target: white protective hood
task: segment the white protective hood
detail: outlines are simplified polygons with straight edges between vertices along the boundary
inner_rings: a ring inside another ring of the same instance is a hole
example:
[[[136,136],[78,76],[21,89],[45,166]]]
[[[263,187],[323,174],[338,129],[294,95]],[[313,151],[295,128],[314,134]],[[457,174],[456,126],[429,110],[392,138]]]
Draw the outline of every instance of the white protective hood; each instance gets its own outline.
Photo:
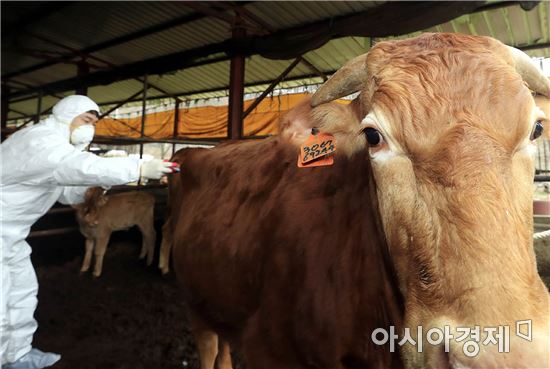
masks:
[[[94,110],[100,113],[100,109],[98,105],[92,100],[86,96],[80,95],[73,95],[64,98],[54,105],[52,110],[53,116],[58,122],[70,125],[70,124],[74,118],[81,114],[91,110]]]

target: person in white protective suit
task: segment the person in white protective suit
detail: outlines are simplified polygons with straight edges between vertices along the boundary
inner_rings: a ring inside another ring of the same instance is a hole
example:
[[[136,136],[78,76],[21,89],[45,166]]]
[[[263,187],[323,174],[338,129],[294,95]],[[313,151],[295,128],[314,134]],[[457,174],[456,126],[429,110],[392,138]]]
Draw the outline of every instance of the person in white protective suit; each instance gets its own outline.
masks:
[[[30,257],[31,249],[25,240],[33,223],[46,213],[56,201],[66,204],[82,203],[87,186],[100,186],[107,187],[135,181],[141,176],[154,179],[177,170],[177,164],[155,159],[145,162],[128,157],[102,158],[84,150],[92,140],[100,108],[87,96],[73,95],[62,99],[53,108],[52,115],[35,125],[16,132],[0,145],[1,170],[0,189],[0,219],[2,283],[1,287],[0,318],[1,367],[5,369],[39,369],[52,365],[60,359],[60,355],[43,352],[30,346],[37,326],[33,316],[37,303],[37,281]]]

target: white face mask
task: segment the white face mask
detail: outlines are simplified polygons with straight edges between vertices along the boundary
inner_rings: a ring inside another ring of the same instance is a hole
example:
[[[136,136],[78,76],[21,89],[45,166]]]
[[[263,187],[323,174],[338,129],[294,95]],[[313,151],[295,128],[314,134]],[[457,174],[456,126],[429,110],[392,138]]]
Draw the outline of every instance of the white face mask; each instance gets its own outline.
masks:
[[[70,141],[73,145],[78,146],[86,145],[90,143],[94,137],[95,129],[93,125],[88,124],[86,125],[82,125],[73,130],[71,134]]]

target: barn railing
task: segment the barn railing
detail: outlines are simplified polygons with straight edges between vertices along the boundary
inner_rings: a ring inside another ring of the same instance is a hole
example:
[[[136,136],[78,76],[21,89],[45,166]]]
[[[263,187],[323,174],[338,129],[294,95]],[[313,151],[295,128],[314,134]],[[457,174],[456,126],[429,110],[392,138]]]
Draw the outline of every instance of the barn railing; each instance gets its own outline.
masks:
[[[537,151],[535,159],[535,182],[550,182],[550,139],[540,139],[537,143]]]

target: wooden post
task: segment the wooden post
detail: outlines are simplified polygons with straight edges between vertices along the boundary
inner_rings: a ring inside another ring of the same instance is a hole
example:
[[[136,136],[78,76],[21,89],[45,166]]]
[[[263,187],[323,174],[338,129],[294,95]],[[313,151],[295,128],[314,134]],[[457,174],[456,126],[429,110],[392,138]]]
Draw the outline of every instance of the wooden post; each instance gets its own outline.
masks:
[[[179,114],[181,113],[179,112],[180,100],[176,98],[175,103],[175,113],[174,120],[173,133],[173,137],[174,141],[177,138],[178,134]],[[173,156],[175,152],[176,144],[177,143],[173,142],[172,147],[172,156]]]
[[[237,54],[231,58],[230,71],[229,101],[228,114],[228,130],[227,134],[230,139],[240,139],[243,135],[243,108],[244,86],[245,64],[245,56]],[[245,37],[246,33],[245,29],[240,25],[240,21],[237,16],[236,23],[233,30],[233,39],[240,39]]]
[[[145,75],[143,83],[142,107],[142,111],[141,130],[141,138],[145,137],[144,136],[146,117],[146,103],[147,99],[148,81],[148,77],[149,76]],[[144,142],[140,143],[140,158],[144,157],[143,156],[143,143]]]

